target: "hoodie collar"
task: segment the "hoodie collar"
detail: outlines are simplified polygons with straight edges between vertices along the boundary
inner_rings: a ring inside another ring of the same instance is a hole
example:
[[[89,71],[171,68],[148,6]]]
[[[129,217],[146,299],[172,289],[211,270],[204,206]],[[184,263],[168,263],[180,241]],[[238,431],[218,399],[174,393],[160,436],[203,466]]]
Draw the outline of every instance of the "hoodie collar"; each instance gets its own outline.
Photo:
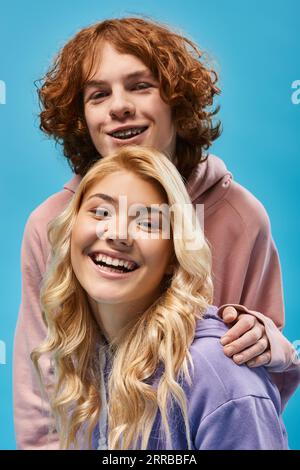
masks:
[[[187,188],[190,197],[193,203],[202,196],[207,191],[217,183],[224,179],[224,182],[232,179],[232,174],[228,171],[226,166],[224,162],[218,157],[212,154],[209,154],[206,160],[198,164],[188,179]]]
[[[76,174],[68,182],[64,184],[64,189],[70,191],[70,192],[75,193],[77,188],[79,185],[82,178],[80,175]]]
[[[225,334],[228,329],[226,325],[220,317],[218,313],[219,309],[216,306],[210,305],[204,313],[203,318],[197,319],[196,323],[195,338],[193,339],[204,337],[214,337],[219,338]]]

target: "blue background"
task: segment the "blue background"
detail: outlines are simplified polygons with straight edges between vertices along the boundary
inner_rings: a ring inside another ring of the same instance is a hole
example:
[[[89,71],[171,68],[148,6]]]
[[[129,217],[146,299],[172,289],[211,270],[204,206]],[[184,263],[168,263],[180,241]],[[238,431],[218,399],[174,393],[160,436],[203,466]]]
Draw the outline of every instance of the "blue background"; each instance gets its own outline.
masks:
[[[20,299],[20,249],[24,226],[29,213],[48,196],[59,190],[71,174],[66,163],[52,141],[47,140],[38,129],[38,105],[33,82],[45,73],[54,55],[63,44],[81,28],[104,18],[126,15],[144,14],[178,28],[198,43],[213,59],[220,74],[220,85],[223,92],[219,99],[224,132],[211,149],[225,161],[237,181],[254,193],[266,207],[272,223],[273,235],[281,256],[286,304],[286,336],[292,341],[300,339],[300,323],[298,319],[299,245],[300,234],[298,193],[300,172],[299,153],[300,105],[291,104],[292,82],[300,78],[299,30],[300,2],[296,0],[225,0],[205,1],[201,0],[169,1],[85,1],[71,0],[17,1],[11,0],[0,5],[0,79],[6,83],[6,105],[0,105],[0,137],[1,167],[0,176],[1,226],[0,235],[1,249],[0,280],[1,298],[0,339],[6,343],[6,365],[0,364],[0,449],[15,449],[12,402],[12,358],[13,338]],[[300,436],[298,432],[300,395],[299,390],[289,403],[284,416],[291,448],[300,450]]]

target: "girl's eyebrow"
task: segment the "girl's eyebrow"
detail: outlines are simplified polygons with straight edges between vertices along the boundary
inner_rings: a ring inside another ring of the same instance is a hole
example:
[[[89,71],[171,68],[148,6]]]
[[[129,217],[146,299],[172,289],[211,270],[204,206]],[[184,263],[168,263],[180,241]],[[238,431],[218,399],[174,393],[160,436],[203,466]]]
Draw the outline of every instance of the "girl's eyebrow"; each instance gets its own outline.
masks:
[[[148,76],[149,78],[153,78],[151,73],[149,70],[145,69],[141,69],[131,73],[124,76],[123,79],[127,80],[132,79],[137,79],[139,78]],[[84,85],[84,90],[85,90],[90,87],[98,86],[102,86],[107,84],[107,82],[103,80],[88,80]]]
[[[116,206],[118,205],[118,203],[117,199],[113,198],[113,197],[103,193],[96,193],[92,195],[87,199],[87,201],[91,199],[92,198],[96,197],[104,200],[111,203]]]

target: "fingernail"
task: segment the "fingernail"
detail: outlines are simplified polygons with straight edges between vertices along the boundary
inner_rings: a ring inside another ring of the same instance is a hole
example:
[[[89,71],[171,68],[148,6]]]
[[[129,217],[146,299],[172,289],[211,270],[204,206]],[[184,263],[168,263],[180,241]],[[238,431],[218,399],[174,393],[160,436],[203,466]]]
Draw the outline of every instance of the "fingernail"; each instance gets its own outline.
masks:
[[[255,361],[250,361],[246,364],[250,367],[251,367],[255,365]]]
[[[232,355],[234,351],[232,347],[225,347],[224,350],[225,354]]]
[[[235,362],[239,363],[243,361],[243,355],[238,355],[234,357]]]
[[[232,322],[235,318],[235,316],[233,315],[228,315],[224,318],[226,318],[226,322]]]
[[[225,336],[223,337],[222,337],[220,341],[223,346],[224,346],[230,342],[230,338]]]

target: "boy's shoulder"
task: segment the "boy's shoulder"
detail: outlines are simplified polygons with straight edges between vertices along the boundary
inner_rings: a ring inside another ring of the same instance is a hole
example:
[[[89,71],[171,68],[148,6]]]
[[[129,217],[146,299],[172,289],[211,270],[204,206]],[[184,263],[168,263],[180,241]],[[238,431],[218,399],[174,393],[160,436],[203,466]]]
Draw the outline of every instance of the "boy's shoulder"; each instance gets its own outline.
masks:
[[[246,188],[235,180],[232,174],[227,168],[223,160],[215,155],[210,154],[207,160],[198,165],[189,182],[189,193],[194,204],[204,204],[206,221],[209,223],[209,219],[214,220],[218,219],[218,227],[221,223],[225,227],[230,226],[231,233],[241,233],[242,229],[255,238],[258,234],[263,234],[269,237],[270,229],[270,222],[269,217],[265,208],[261,201],[251,192]]]
[[[24,246],[29,251],[31,250],[35,255],[42,250],[45,260],[48,255],[48,227],[49,223],[65,209],[72,198],[80,181],[80,177],[76,175],[69,182],[65,184],[63,189],[47,198],[47,199],[32,211],[27,220],[24,232],[23,240]]]
[[[237,182],[232,180],[229,189],[224,199],[225,203],[230,206],[231,210],[235,212],[237,217],[245,226],[249,227],[253,230],[257,229],[265,231],[270,231],[270,220],[267,212],[264,206],[260,200],[246,188]]]
[[[34,209],[31,213],[28,220],[28,224],[37,229],[46,225],[53,219],[63,211],[72,198],[80,181],[80,177],[76,174],[71,180],[64,185],[63,189],[49,197]]]

